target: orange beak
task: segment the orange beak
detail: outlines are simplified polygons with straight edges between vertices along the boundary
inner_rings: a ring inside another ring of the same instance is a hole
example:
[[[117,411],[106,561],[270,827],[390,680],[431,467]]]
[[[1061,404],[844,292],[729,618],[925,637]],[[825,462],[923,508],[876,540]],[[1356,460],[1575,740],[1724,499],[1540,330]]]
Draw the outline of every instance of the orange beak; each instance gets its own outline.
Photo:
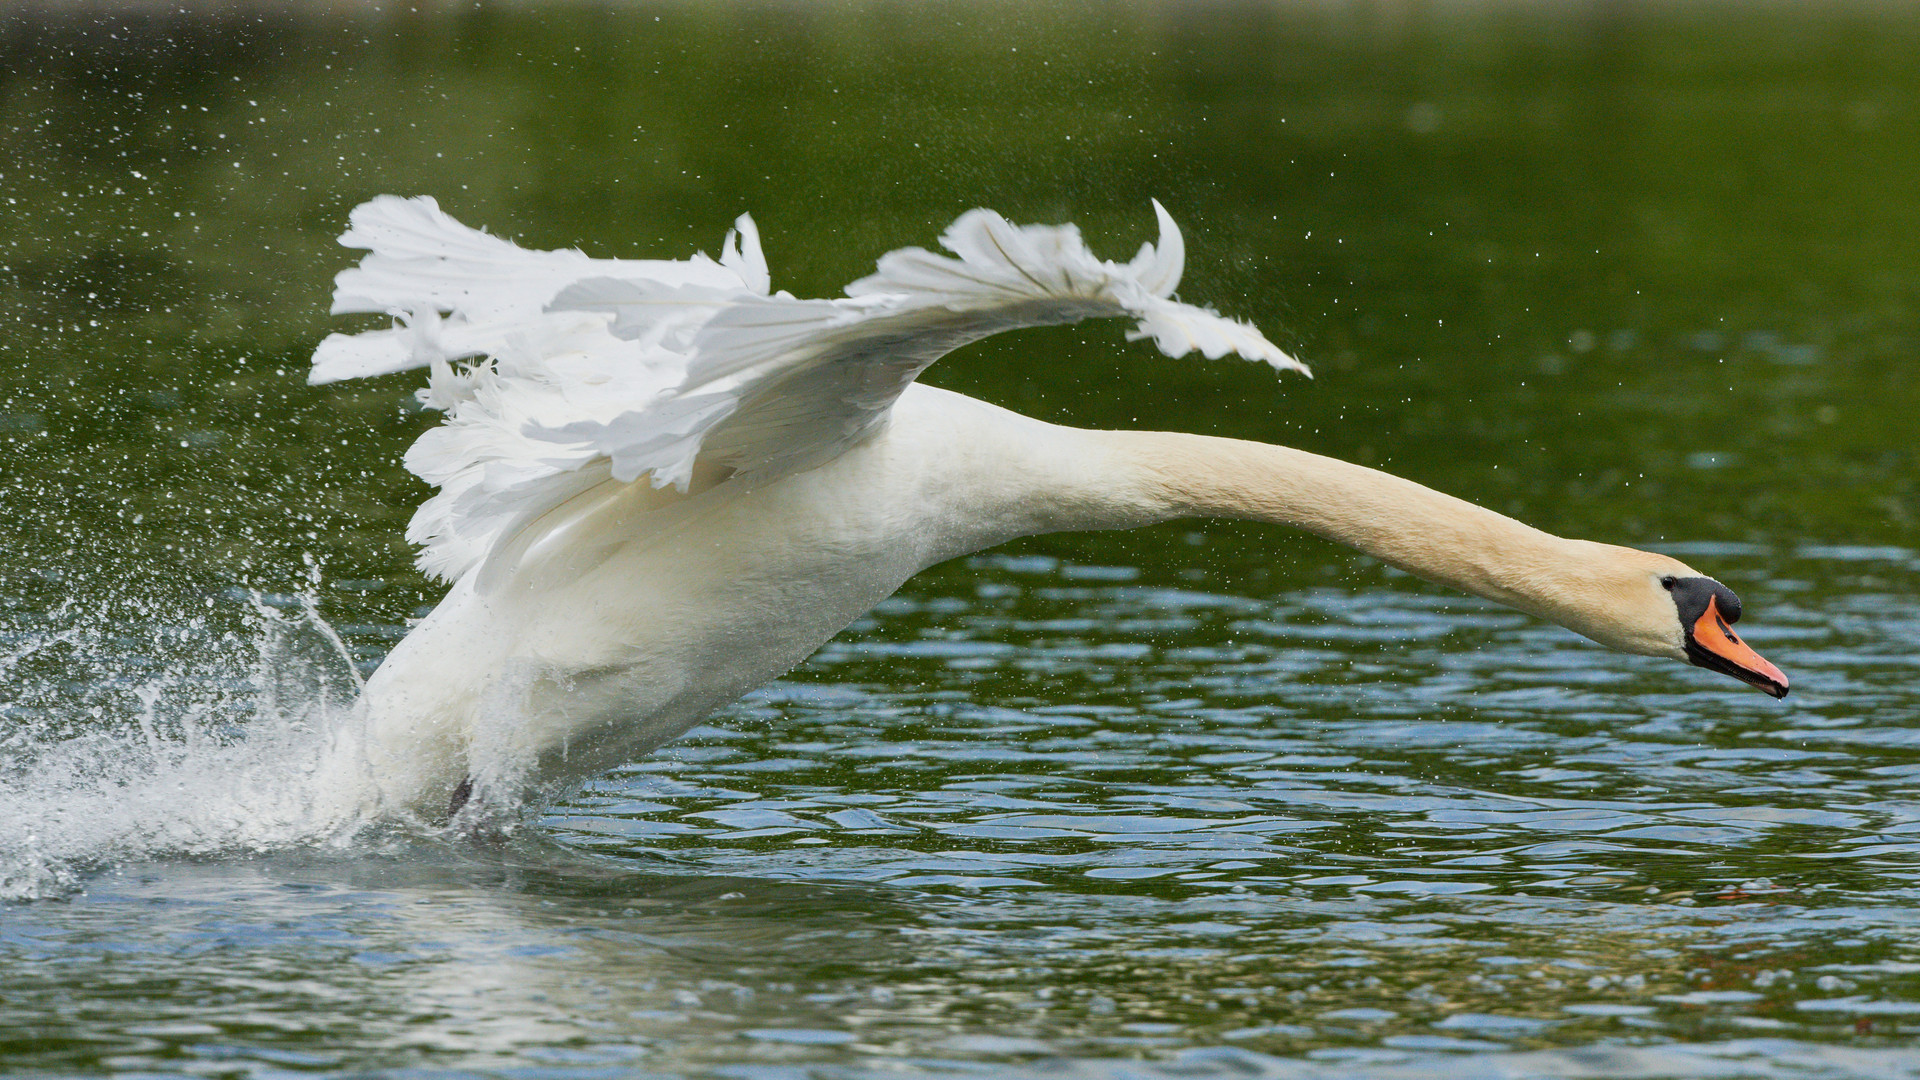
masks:
[[[1715,598],[1709,597],[1706,609],[1689,630],[1687,637],[1687,653],[1694,664],[1727,674],[1753,685],[1775,698],[1785,697],[1789,690],[1789,680],[1783,672],[1744,643],[1721,616]]]

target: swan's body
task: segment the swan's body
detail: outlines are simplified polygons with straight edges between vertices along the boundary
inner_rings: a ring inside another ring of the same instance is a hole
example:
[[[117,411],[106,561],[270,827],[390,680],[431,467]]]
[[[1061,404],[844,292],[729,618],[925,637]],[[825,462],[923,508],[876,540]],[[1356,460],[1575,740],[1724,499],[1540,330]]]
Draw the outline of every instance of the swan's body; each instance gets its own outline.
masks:
[[[1786,679],[1726,630],[1739,608],[1730,592],[1667,556],[1560,538],[1390,475],[1282,447],[1172,433],[1093,431],[1054,426],[911,380],[956,345],[1004,328],[1103,315],[1132,315],[1165,352],[1232,352],[1305,371],[1251,328],[1167,299],[1180,274],[1180,237],[1162,211],[1162,241],[1125,266],[1093,260],[1069,229],[1017,229],[980,210],[962,218],[945,239],[961,259],[896,251],[844,301],[802,301],[771,294],[749,221],[720,262],[624,263],[521,249],[454,224],[429,201],[386,198],[362,206],[344,242],[375,249],[361,268],[342,274],[335,310],[388,310],[410,325],[328,340],[316,356],[315,381],[430,365],[436,370],[424,400],[453,414],[409,453],[409,467],[442,487],[409,532],[427,546],[422,565],[454,582],[448,595],[371,676],[362,699],[363,730],[343,743],[343,765],[364,778],[367,803],[435,816],[475,795],[498,802],[623,763],[677,736],[719,707],[786,671],[924,567],[1019,536],[1069,529],[1127,528],[1182,516],[1232,516],[1295,526],[1341,541],[1425,577],[1546,617],[1622,651],[1695,660],[1784,695]],[[447,361],[486,357],[464,374]]]
[[[373,674],[365,693],[381,718],[373,773],[388,779],[414,774],[399,790],[424,790],[440,803],[469,774],[486,793],[497,786],[590,774],[632,759],[678,736],[711,712],[788,670],[924,567],[1019,536],[1065,528],[1126,527],[1156,520],[1148,505],[1103,485],[1115,468],[1091,434],[1060,429],[948,391],[914,385],[895,404],[896,420],[881,433],[819,467],[755,487],[720,484],[688,496],[638,483],[613,482],[572,500],[541,523],[539,538],[492,581],[470,571]]]

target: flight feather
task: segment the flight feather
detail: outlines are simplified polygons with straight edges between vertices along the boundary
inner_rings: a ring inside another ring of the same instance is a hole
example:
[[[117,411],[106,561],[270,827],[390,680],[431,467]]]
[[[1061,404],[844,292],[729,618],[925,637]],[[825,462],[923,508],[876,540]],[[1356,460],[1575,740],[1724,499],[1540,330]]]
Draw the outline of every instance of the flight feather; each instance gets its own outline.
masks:
[[[1171,299],[1185,264],[1181,232],[1156,201],[1161,236],[1125,264],[1099,260],[1072,226],[1016,226],[988,209],[969,210],[941,235],[947,256],[913,247],[888,253],[840,299],[810,300],[773,292],[754,222],[742,215],[715,260],[702,254],[680,261],[597,259],[574,250],[535,251],[458,223],[429,198],[381,196],[356,209],[341,243],[370,253],[337,277],[333,312],[388,314],[392,326],[327,337],[315,352],[310,381],[320,383],[426,367],[430,374],[419,400],[448,415],[406,454],[407,467],[440,490],[417,511],[407,535],[422,546],[421,567],[447,580],[457,579],[524,522],[607,478],[687,487],[698,460],[745,478],[773,476],[820,466],[881,428],[898,396],[930,364],[959,346],[1004,330],[1106,317],[1134,318],[1129,339],[1150,338],[1167,356],[1235,354],[1305,374],[1306,368],[1245,323]]]

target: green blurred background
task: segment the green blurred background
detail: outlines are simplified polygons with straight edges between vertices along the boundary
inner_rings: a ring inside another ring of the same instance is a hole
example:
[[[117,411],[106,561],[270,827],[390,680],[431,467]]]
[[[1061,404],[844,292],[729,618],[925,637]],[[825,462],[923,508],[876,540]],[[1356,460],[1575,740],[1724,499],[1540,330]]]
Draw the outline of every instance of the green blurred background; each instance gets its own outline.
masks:
[[[337,615],[391,625],[432,597],[398,534],[425,490],[397,466],[406,443],[438,417],[411,407],[412,376],[308,389],[305,359],[326,331],[370,324],[326,317],[331,276],[355,257],[332,243],[354,204],[379,192],[434,194],[455,216],[533,245],[662,258],[714,249],[735,214],[755,214],[779,288],[831,296],[893,246],[930,243],[958,212],[986,204],[1019,221],[1077,221],[1101,253],[1124,258],[1152,234],[1149,198],[1161,198],[1188,232],[1186,297],[1253,320],[1316,367],[1312,383],[1236,362],[1167,361],[1105,324],[1013,335],[970,348],[927,378],[1055,421],[1178,428],[1281,441],[1394,470],[1559,531],[1626,543],[1912,544],[1915,536],[1920,266],[1920,22],[1899,5],[1608,4],[405,5],[197,10],[17,6],[0,10],[0,523],[5,594],[32,608],[72,595],[193,595],[238,585],[290,590],[306,579],[305,554],[363,590],[328,593]],[[1210,557],[1269,570],[1272,536],[1223,527]],[[1338,560],[1333,550],[1303,539],[1276,573]],[[1097,555],[1112,537],[1029,541]]]

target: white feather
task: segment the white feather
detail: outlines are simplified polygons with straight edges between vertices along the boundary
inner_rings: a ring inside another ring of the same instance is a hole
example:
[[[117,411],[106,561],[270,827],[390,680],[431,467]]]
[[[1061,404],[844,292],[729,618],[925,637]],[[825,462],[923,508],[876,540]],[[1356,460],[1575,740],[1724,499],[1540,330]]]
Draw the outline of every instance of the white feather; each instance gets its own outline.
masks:
[[[451,581],[475,566],[526,522],[608,478],[687,488],[701,463],[736,474],[771,476],[818,467],[873,434],[920,371],[956,347],[1003,330],[1119,315],[1137,320],[1129,339],[1148,338],[1169,356],[1234,354],[1305,373],[1306,369],[1250,326],[1171,299],[1185,263],[1181,232],[1156,201],[1161,236],[1124,265],[1096,258],[1072,226],[1020,226],[984,209],[964,213],[940,238],[951,257],[915,248],[888,253],[839,300],[804,300],[772,292],[757,229],[743,214],[715,260],[700,254],[679,262],[593,259],[577,251],[532,251],[459,224],[428,198],[378,197],[355,210],[341,243],[370,250],[359,266],[338,275],[333,311],[389,313],[394,327],[328,337],[315,352],[312,382],[430,368],[423,403],[449,413],[445,424],[423,435],[406,457],[408,468],[440,489],[416,514],[407,536],[424,547],[421,567]]]

